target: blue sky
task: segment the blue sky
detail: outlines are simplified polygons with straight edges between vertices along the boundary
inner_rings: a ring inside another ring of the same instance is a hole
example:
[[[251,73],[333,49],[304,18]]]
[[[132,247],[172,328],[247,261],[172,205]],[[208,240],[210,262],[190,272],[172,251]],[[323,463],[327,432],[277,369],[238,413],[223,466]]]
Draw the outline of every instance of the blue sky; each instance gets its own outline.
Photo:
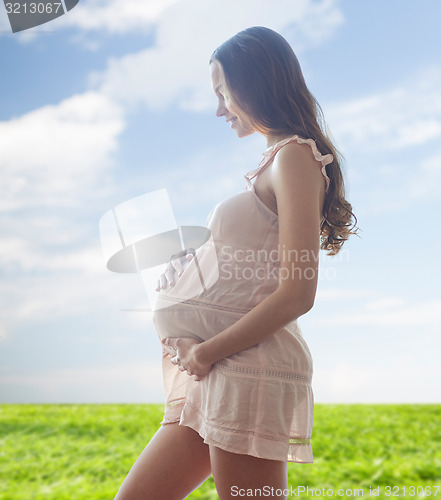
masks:
[[[439,60],[441,4],[436,0],[417,3],[406,0],[373,1],[304,0],[238,1],[184,0],[82,0],[74,10],[52,22],[21,33],[11,34],[4,6],[0,6],[0,285],[0,402],[162,402],[162,387],[159,343],[149,314],[121,310],[142,305],[146,295],[137,276],[111,274],[106,268],[99,240],[99,219],[106,211],[125,200],[166,187],[179,225],[203,224],[213,205],[245,188],[244,174],[257,166],[266,143],[260,135],[239,140],[224,121],[215,117],[216,100],[210,88],[208,58],[218,45],[241,29],[258,24],[273,28],[286,37],[297,53],[308,85],[321,104],[334,139],[344,155],[347,195],[359,220],[361,238],[352,238],[336,258],[321,255],[321,274],[315,307],[298,321],[314,358],[314,390],[316,402],[441,402],[441,330],[437,312],[441,307],[438,216],[441,184],[441,65]]]

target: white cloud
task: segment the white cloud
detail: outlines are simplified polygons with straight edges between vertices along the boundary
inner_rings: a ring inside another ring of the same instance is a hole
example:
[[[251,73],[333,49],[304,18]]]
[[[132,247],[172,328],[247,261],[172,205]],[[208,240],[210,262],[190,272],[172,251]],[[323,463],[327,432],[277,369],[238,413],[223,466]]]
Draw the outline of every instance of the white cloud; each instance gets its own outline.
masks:
[[[330,288],[323,289],[319,287],[317,291],[316,298],[317,301],[330,300],[335,300],[342,301],[347,299],[351,299],[376,296],[376,292],[374,290],[366,289],[352,289]]]
[[[394,166],[382,166],[376,171],[374,166],[369,174],[359,173],[360,177],[364,175],[364,181],[359,181],[365,191],[359,192],[359,198],[365,202],[357,212],[357,216],[373,216],[390,212],[399,212],[406,211],[412,217],[419,217],[419,209],[418,204],[434,201],[438,201],[441,195],[441,149],[437,146],[426,149],[423,145],[418,151],[417,160],[410,159],[402,161],[400,157]],[[433,219],[433,224],[436,224],[435,219],[436,214],[429,209],[423,219]],[[364,187],[369,183],[369,188]],[[415,224],[419,223],[415,220]]]
[[[292,0],[281,0],[275,9],[273,1],[244,0],[240,2],[233,0],[182,0],[157,20],[155,45],[138,53],[111,60],[105,73],[92,75],[91,81],[114,99],[132,105],[143,101],[151,109],[161,109],[175,103],[183,110],[200,111],[213,108],[213,97],[209,82],[208,59],[215,48],[238,31],[254,25],[264,25],[282,33],[295,34],[294,50],[299,50],[305,45],[318,43],[330,36],[343,21],[343,17],[334,0],[326,0],[319,3],[308,0],[298,0],[293,8]]]
[[[395,151],[400,149],[424,144],[434,139],[441,137],[441,95],[439,91],[441,84],[441,68],[436,66],[411,77],[394,88],[384,92],[344,102],[333,103],[324,107],[327,118],[332,125],[333,132],[342,144],[344,149],[358,149],[374,151],[388,150]]]
[[[156,22],[167,10],[181,0],[82,0],[74,8],[65,14],[47,23],[17,33],[13,33],[2,1],[0,5],[0,32],[8,34],[20,43],[25,45],[33,42],[43,33],[75,27],[78,31],[71,40],[91,50],[96,50],[102,43],[96,39],[91,41],[86,35],[90,33],[108,33],[112,35],[120,35],[137,32],[144,34],[153,30]]]
[[[104,268],[105,262],[99,247],[95,246],[82,246],[76,249],[71,247],[66,248],[62,248],[54,246],[45,248],[44,241],[30,238],[6,237],[0,239],[1,243],[0,252],[0,265],[3,270],[19,270],[26,273],[29,272],[63,271],[67,272],[74,271],[81,271],[93,274],[99,269]]]
[[[185,36],[200,25],[204,34],[222,26],[237,26],[236,32],[245,27],[244,22],[249,26],[259,24],[269,26],[276,19],[286,19],[287,34],[291,34],[296,42],[297,50],[301,50],[307,44],[318,44],[333,34],[335,30],[343,21],[343,16],[335,0],[323,0],[319,1],[305,0],[296,0],[295,4],[290,0],[279,0],[276,9],[273,2],[266,0],[243,0],[239,3],[231,0],[139,0],[82,0],[77,6],[66,14],[52,21],[50,29],[78,28],[80,36],[75,35],[73,39],[92,49],[99,42],[88,40],[81,35],[96,32],[117,35],[149,32],[169,17],[177,21],[183,18],[183,22],[176,33],[172,30],[171,35]],[[12,35],[22,43],[30,43],[41,33],[47,31],[49,25],[44,25]],[[0,18],[0,30],[12,33],[6,14]],[[294,27],[289,25],[293,17],[294,21],[302,20]]]
[[[77,6],[66,15],[60,18],[60,26],[72,26],[84,31],[106,31],[112,34],[121,34],[130,32],[151,26],[171,7],[176,5],[180,0],[82,0]]]
[[[329,315],[322,319],[315,319],[313,324],[322,325],[340,325],[338,326],[359,325],[392,326],[403,326],[407,327],[414,326],[418,327],[430,325],[436,327],[439,325],[439,311],[441,307],[441,299],[436,299],[420,303],[406,303],[405,300],[398,297],[391,298],[385,297],[385,298],[365,303],[359,312],[354,313],[345,311],[344,314]]]
[[[406,190],[405,194],[406,198],[411,200],[434,199],[438,199],[441,195],[441,148],[436,152],[435,152],[421,162],[415,174],[406,184]]]
[[[5,7],[3,2],[1,2],[0,5],[0,32],[2,35],[6,33],[12,33]]]
[[[377,94],[342,102],[337,102],[323,106],[327,119],[332,126],[333,135],[337,137],[342,150],[352,157],[350,174],[356,189],[355,196],[359,198],[357,214],[367,216],[409,210],[418,203],[436,200],[441,196],[441,151],[439,144],[441,137],[441,66],[434,66],[410,77],[406,80],[396,84],[394,88]]]
[[[0,187],[0,210],[7,211],[37,206],[66,206],[75,205],[79,194],[99,180],[103,183],[106,169],[112,165],[111,154],[116,150],[118,137],[125,125],[120,108],[103,95],[91,91],[84,94],[73,96],[56,105],[46,106],[9,121],[0,123],[0,134],[2,138],[0,149],[2,180]]]
[[[436,152],[430,149],[420,151],[418,161],[409,160],[403,162],[398,159],[392,170],[388,172],[380,167],[378,174],[374,166],[369,174],[359,172],[357,176],[365,178],[356,183],[362,188],[355,195],[359,200],[356,215],[362,218],[396,212],[407,212],[412,219],[419,217],[419,209],[418,204],[434,201],[438,201],[441,195],[441,149]],[[423,219],[433,219],[433,224],[436,224],[435,219],[436,214],[429,209]],[[416,218],[413,224],[418,224]],[[354,165],[355,170],[358,165]]]
[[[113,163],[112,156],[116,150],[118,137],[125,125],[122,109],[99,93],[91,91],[64,100],[57,105],[46,106],[0,124],[0,159],[2,182],[0,186],[0,204],[2,233],[0,237],[0,265],[3,273],[1,287],[3,336],[8,337],[25,322],[44,320],[91,310],[105,292],[105,279],[97,280],[97,271],[105,271],[105,265],[97,237],[91,244],[90,227],[77,219],[84,214],[84,200],[89,197],[95,200],[112,187],[109,171]]]
[[[384,297],[377,300],[370,301],[365,304],[365,308],[370,311],[375,312],[393,309],[405,305],[404,299],[400,297]]]
[[[300,52],[310,45],[320,45],[334,34],[337,28],[341,26],[345,21],[343,13],[338,7],[336,0],[324,0],[321,2],[304,2],[300,7],[300,2],[296,3],[295,7],[301,11],[303,15],[301,20],[297,20],[289,27],[285,29],[286,36],[293,41],[293,47],[296,53]],[[284,13],[289,17],[293,8],[293,2],[286,2],[285,5]]]
[[[80,270],[76,272],[69,271],[68,264],[61,263],[60,273],[40,273],[37,277],[27,274],[22,277],[16,276],[14,280],[10,279],[6,282],[0,283],[0,295],[2,299],[2,322],[4,330],[6,336],[10,337],[15,330],[27,324],[36,324],[54,320],[58,318],[77,318],[89,315],[105,309],[114,311],[126,308],[137,308],[146,307],[147,297],[140,276],[133,274],[114,275],[107,271],[103,261],[96,264],[95,273]],[[149,315],[139,317],[138,327],[146,328],[150,320]],[[88,267],[81,262],[79,266]]]

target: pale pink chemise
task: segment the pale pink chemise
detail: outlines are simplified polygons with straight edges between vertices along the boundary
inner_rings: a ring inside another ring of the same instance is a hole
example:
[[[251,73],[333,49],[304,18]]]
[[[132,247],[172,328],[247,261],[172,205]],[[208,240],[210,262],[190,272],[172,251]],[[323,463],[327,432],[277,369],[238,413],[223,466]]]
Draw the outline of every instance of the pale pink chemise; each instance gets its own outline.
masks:
[[[311,440],[313,422],[314,400],[311,384],[313,365],[311,354],[296,320],[292,322],[260,343],[214,364],[208,375],[201,381],[197,382],[170,362],[173,352],[168,348],[163,348],[163,373],[166,396],[165,413],[162,424],[177,422],[195,429],[206,442],[231,452],[275,460],[304,463],[313,463]],[[279,267],[278,216],[258,198],[251,180],[270,164],[281,147],[293,141],[308,144],[326,180],[326,190],[330,184],[325,167],[334,160],[331,154],[321,155],[312,139],[304,139],[296,135],[279,142],[265,151],[260,167],[244,175],[247,182],[245,190],[217,204],[208,216],[206,227],[211,230],[219,268],[219,278],[213,286],[189,300],[183,300],[179,293],[185,283],[187,268],[174,286],[158,292],[158,302],[169,306],[156,309],[153,318],[159,337],[191,337],[203,341],[221,332],[237,321],[277,288],[279,281],[276,271]],[[203,252],[196,251],[200,263],[204,258]],[[233,255],[239,256],[239,260],[231,261]],[[232,265],[237,266],[238,273],[233,271]]]

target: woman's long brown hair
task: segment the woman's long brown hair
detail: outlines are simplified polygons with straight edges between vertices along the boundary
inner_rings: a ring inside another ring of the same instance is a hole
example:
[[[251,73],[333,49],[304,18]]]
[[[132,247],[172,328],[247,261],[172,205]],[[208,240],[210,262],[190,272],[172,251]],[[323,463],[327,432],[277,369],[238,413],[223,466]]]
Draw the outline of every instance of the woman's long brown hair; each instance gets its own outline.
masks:
[[[357,219],[352,210],[352,206],[345,198],[344,182],[340,164],[343,157],[329,138],[322,110],[318,103],[307,87],[297,58],[288,42],[279,34],[268,28],[258,26],[249,28],[240,32],[225,42],[214,51],[209,62],[218,61],[222,67],[230,97],[246,114],[255,129],[265,135],[281,136],[298,135],[304,138],[312,138],[316,143],[318,150],[324,155],[332,153],[334,161],[327,166],[327,173],[331,183],[325,197],[323,212],[324,220],[320,229],[320,248],[327,251],[329,256],[337,254],[351,234],[357,234]]]

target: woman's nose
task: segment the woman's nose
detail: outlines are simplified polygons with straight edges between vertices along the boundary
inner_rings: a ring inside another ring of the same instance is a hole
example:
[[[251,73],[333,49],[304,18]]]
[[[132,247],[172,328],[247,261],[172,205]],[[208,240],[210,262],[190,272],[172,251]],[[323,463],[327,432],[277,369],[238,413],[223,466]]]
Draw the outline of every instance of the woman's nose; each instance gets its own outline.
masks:
[[[227,110],[224,104],[223,103],[219,103],[216,112],[216,116],[220,117],[224,115],[225,114]]]

